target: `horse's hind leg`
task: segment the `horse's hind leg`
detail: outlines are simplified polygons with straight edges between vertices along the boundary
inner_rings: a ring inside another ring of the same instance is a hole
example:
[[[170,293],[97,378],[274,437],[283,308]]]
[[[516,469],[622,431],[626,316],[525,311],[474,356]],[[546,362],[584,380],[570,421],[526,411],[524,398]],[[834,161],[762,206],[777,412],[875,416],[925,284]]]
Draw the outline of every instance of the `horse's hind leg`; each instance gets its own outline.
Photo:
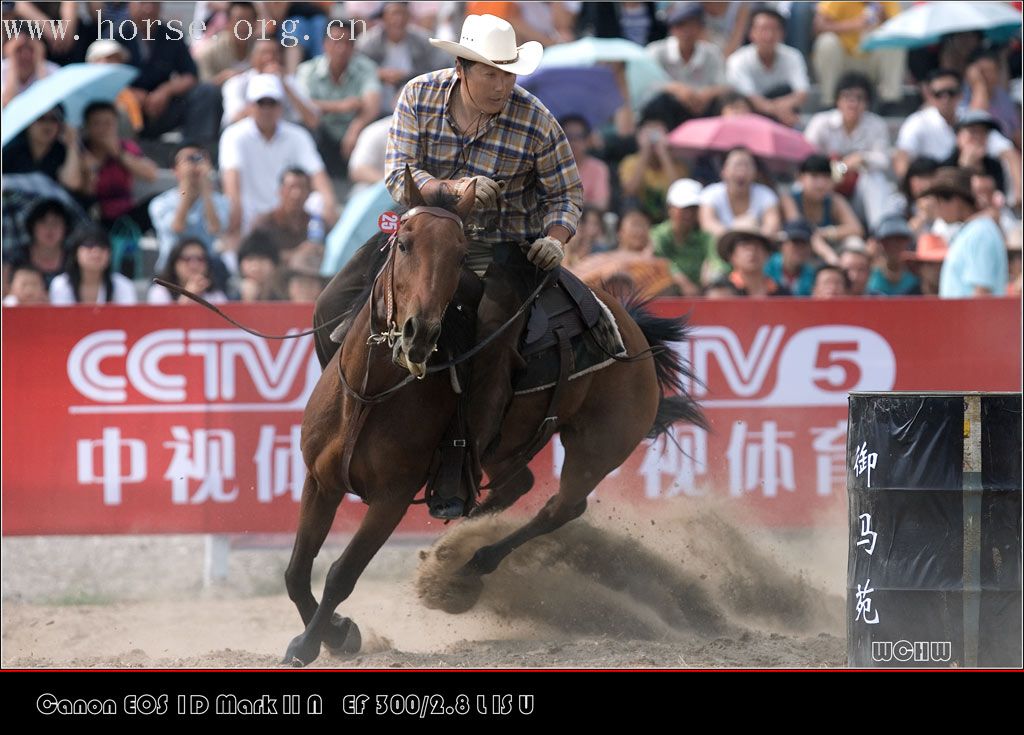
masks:
[[[500,512],[514,504],[519,498],[533,487],[534,477],[531,471],[526,467],[522,467],[519,471],[504,480],[500,486],[490,491],[485,500],[475,507],[469,517],[476,517],[484,514]],[[501,478],[508,465],[496,468],[494,472],[488,471],[488,476]]]
[[[328,573],[321,602],[314,612],[303,633],[292,640],[288,647],[284,660],[285,664],[306,665],[318,657],[322,643],[335,632],[346,638],[354,624],[345,618],[343,626],[335,627],[332,622],[333,610],[351,594],[357,580],[373,557],[394,531],[408,508],[408,499],[385,498],[370,504],[361,524],[343,553],[332,565]]]

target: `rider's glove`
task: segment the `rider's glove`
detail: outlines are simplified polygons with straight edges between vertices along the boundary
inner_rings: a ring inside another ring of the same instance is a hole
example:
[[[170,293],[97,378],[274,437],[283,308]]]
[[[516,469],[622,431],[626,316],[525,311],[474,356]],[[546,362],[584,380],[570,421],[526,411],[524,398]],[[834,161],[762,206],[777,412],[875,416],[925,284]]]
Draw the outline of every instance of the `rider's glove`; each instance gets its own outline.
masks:
[[[524,247],[528,260],[542,270],[548,271],[557,267],[561,262],[564,256],[562,245],[556,238],[546,236],[537,239],[531,245]]]

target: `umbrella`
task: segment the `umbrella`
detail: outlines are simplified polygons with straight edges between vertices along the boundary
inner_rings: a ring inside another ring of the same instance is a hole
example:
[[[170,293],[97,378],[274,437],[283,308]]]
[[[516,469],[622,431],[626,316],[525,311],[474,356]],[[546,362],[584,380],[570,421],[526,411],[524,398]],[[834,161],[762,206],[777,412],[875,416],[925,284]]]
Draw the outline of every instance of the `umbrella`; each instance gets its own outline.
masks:
[[[684,151],[700,154],[710,151],[724,151],[740,146],[748,147],[754,155],[770,161],[799,162],[817,151],[801,133],[755,113],[695,119],[684,123],[672,131],[668,137],[669,144]]]
[[[84,109],[91,103],[98,100],[112,102],[120,91],[137,76],[138,70],[130,66],[119,64],[69,64],[46,76],[15,97],[2,111],[2,139],[0,145],[5,146],[18,134],[47,112],[59,104],[63,104],[67,121],[76,127],[81,125]]]
[[[983,31],[989,41],[997,43],[1006,41],[1018,35],[1022,24],[1021,12],[1006,4],[982,2],[966,3],[929,2],[918,5],[901,12],[864,37],[860,47],[864,50],[894,48],[911,49],[935,44],[946,34],[970,31]]]
[[[592,128],[598,128],[611,119],[615,112],[624,102],[615,82],[614,74],[605,67],[587,68],[552,68],[542,69],[520,80],[520,85],[535,95],[549,110],[557,120],[571,114],[581,115],[587,120]]]
[[[388,210],[394,210],[396,206],[383,181],[353,192],[346,204],[338,222],[326,237],[324,257],[321,266],[321,275],[332,278],[364,243],[379,232],[377,220],[380,214]]]
[[[4,256],[10,256],[29,244],[30,238],[25,226],[25,221],[35,205],[45,199],[56,199],[64,206],[69,216],[69,232],[81,224],[89,222],[89,218],[72,196],[45,173],[28,173],[3,175],[2,207],[2,244]]]

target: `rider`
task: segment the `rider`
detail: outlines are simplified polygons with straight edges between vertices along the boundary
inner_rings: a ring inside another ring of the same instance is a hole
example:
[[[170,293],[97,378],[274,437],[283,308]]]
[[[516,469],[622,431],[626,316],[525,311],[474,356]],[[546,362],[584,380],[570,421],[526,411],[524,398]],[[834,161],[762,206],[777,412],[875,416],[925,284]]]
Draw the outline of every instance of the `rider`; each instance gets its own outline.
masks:
[[[427,202],[438,195],[459,196],[471,182],[476,182],[476,204],[467,224],[480,225],[467,231],[469,242],[467,266],[485,280],[478,312],[478,340],[495,331],[513,315],[526,296],[514,267],[523,256],[538,269],[552,270],[562,261],[565,242],[574,234],[582,209],[582,186],[570,146],[555,118],[536,98],[515,84],[517,74],[533,73],[540,61],[544,48],[532,41],[517,47],[515,32],[509,23],[492,15],[470,15],[465,18],[459,43],[430,39],[433,45],[456,56],[456,66],[416,77],[406,84],[397,104],[387,142],[386,185],[397,202],[404,199],[404,171],[407,165]],[[468,424],[481,457],[495,438],[513,393],[511,373],[524,316],[476,357],[473,364],[487,364],[494,379],[471,381]],[[375,250],[370,242],[336,275],[315,304],[314,324],[318,326],[346,311],[367,282]],[[344,326],[329,337],[318,331],[316,338],[318,358],[325,367],[343,339]],[[434,498],[430,512],[437,517],[458,517],[463,513],[465,498]]]

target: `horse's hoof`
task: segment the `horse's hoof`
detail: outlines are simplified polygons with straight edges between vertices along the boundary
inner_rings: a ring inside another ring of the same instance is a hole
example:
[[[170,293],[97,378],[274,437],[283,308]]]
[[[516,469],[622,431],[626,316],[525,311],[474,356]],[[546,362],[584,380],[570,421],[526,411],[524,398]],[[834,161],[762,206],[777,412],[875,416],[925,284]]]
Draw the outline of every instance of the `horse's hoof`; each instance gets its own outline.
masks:
[[[465,567],[450,579],[438,606],[448,614],[461,614],[473,608],[479,599],[484,585],[483,578],[475,573],[466,573]]]
[[[301,634],[292,640],[287,649],[282,663],[285,665],[300,668],[313,662],[320,655],[320,644],[307,641],[305,634]]]
[[[324,644],[332,655],[339,656],[351,655],[359,652],[362,642],[361,633],[357,625],[349,618],[343,617],[338,614],[334,613],[328,630],[324,637]]]

